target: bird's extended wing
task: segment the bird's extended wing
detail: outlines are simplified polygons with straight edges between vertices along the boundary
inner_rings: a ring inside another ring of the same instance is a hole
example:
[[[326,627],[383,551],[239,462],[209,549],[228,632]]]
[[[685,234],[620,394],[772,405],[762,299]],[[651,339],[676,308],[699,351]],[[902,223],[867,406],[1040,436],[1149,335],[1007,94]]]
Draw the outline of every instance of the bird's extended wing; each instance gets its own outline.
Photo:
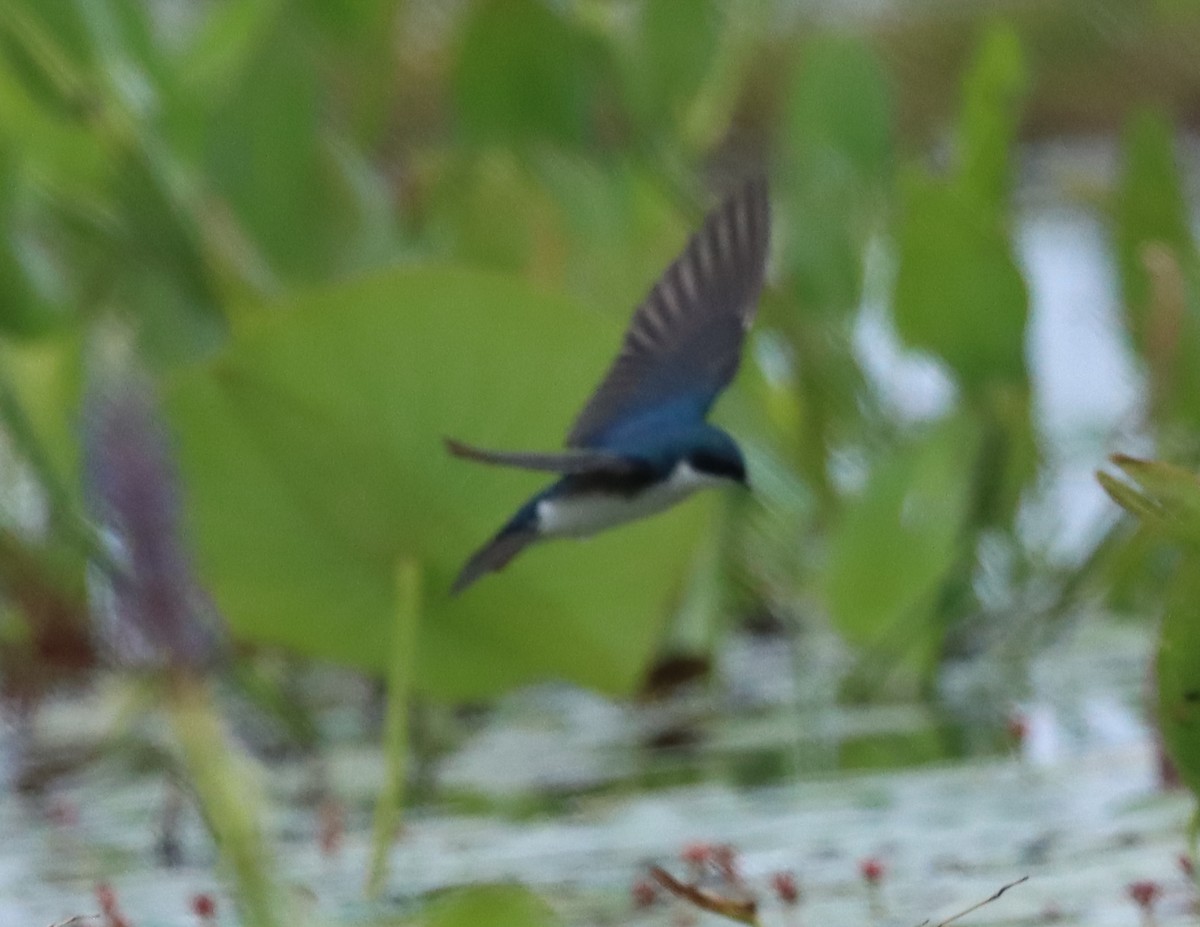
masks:
[[[693,399],[702,417],[737,371],[744,335],[752,322],[764,276],[770,229],[766,182],[761,177],[746,184],[710,214],[679,257],[668,268],[633,315],[619,355],[573,425],[566,442],[569,447],[584,448],[597,445],[614,424],[625,422],[658,406],[684,398]]]
[[[563,474],[605,473],[617,475],[631,472],[637,468],[637,463],[629,458],[606,451],[586,449],[547,453],[494,451],[477,448],[447,437],[445,444],[449,452],[455,456],[489,464]]]

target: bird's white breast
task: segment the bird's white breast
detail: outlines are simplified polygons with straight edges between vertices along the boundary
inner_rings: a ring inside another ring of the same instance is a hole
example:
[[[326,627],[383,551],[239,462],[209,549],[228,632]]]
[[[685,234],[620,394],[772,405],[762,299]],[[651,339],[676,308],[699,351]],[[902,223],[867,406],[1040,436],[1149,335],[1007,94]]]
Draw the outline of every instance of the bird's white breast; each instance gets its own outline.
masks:
[[[545,499],[537,503],[538,532],[544,536],[586,536],[610,527],[657,513],[679,502],[698,489],[723,484],[726,480],[694,470],[687,462],[680,462],[668,479],[631,496],[625,496],[599,492],[559,498]]]

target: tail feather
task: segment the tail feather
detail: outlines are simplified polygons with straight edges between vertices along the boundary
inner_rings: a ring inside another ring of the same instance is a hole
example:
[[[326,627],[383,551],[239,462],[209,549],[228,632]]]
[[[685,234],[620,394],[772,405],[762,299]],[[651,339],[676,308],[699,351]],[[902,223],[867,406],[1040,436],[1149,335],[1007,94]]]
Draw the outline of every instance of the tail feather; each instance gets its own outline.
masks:
[[[534,530],[526,528],[506,528],[469,558],[451,588],[451,595],[458,595],[484,575],[501,570],[528,545],[537,539],[538,535]]]
[[[448,452],[457,457],[489,464],[563,474],[603,472],[621,474],[633,471],[636,467],[635,462],[624,456],[603,450],[591,449],[572,449],[555,452],[513,452],[482,449],[451,438],[445,438],[444,442]]]

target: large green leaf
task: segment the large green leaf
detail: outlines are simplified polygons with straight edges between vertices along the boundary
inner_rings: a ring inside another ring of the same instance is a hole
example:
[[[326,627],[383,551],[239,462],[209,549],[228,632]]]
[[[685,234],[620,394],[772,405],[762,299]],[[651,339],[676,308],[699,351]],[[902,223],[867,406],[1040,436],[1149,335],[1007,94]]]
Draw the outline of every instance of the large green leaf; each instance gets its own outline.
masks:
[[[922,169],[910,172],[901,186],[902,206],[898,236],[898,265],[893,304],[897,329],[909,345],[936,353],[950,366],[967,391],[977,392],[998,382],[1025,384],[1024,340],[1029,297],[1008,236],[1008,199],[1012,154],[1027,80],[1019,42],[1012,28],[998,23],[987,32],[966,79],[955,164],[948,179],[935,178]]]
[[[807,312],[851,312],[858,304],[866,239],[878,217],[892,163],[891,139],[892,117],[889,89],[882,69],[868,46],[858,39],[824,36],[808,42],[803,51],[803,61],[791,84],[786,114],[780,203],[789,214],[782,261],[794,274],[798,298]]]
[[[1144,351],[1147,347],[1151,286],[1144,250],[1147,245],[1158,244],[1169,249],[1177,260],[1190,259],[1194,253],[1181,177],[1175,153],[1172,125],[1161,113],[1141,110],[1130,120],[1125,129],[1122,142],[1123,165],[1115,202],[1115,229],[1116,257],[1126,312],[1137,346]]]
[[[503,447],[553,447],[608,362],[619,340],[620,324],[502,278],[450,268],[399,270],[301,299],[271,315],[258,313],[219,360],[180,379],[172,395],[172,408],[205,576],[236,630],[249,639],[279,642],[306,652],[378,670],[387,651],[396,559],[411,556],[424,568],[426,595],[418,658],[418,684],[426,691],[449,697],[477,696],[528,680],[553,675],[615,692],[634,686],[656,641],[666,609],[706,515],[699,502],[582,544],[563,542],[533,549],[456,600],[446,592],[459,566],[543,480],[528,474],[478,466],[449,458],[440,443],[445,435]]]
[[[996,381],[1025,382],[1024,338],[1028,311],[1028,294],[1004,227],[986,210],[981,210],[977,199],[958,186],[946,184],[918,171],[910,175],[902,186],[903,210],[898,245],[898,265],[893,308],[897,330],[908,344],[940,355],[967,389],[978,389]]]
[[[893,112],[887,77],[877,57],[865,41],[851,36],[825,35],[809,41],[802,50],[802,63],[795,75],[790,90],[785,126],[789,145],[802,152],[823,149],[835,151],[845,160],[858,180],[865,184],[881,184],[889,176],[892,160]]]
[[[1115,225],[1116,255],[1127,320],[1133,343],[1147,365],[1153,410],[1160,426],[1159,437],[1172,437],[1162,426],[1181,425],[1183,442],[1192,444],[1200,412],[1200,311],[1197,307],[1197,259],[1179,167],[1176,161],[1171,123],[1157,113],[1146,111],[1136,114],[1126,128],[1124,143],[1124,167],[1115,199]]]
[[[836,626],[852,643],[877,645],[896,653],[910,653],[914,647],[933,645],[941,631],[932,623],[921,625],[922,617],[933,617],[932,607],[922,614],[920,608],[931,605],[931,596],[961,553],[959,544],[968,513],[973,475],[979,448],[978,428],[970,417],[958,416],[942,422],[924,437],[879,466],[858,498],[850,502],[832,534],[826,578],[829,605]]]
[[[1014,29],[1006,23],[997,23],[988,30],[964,80],[964,102],[959,129],[958,174],[963,187],[972,191],[981,206],[997,217],[1006,213],[1012,169],[1012,151],[1016,138],[1028,80],[1019,39]]]

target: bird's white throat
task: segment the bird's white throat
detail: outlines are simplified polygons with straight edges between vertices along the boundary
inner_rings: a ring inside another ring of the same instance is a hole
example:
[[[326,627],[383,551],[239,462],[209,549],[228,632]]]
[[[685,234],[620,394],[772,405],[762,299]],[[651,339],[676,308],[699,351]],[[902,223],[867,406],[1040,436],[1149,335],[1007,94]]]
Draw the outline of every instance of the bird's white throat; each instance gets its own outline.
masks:
[[[696,470],[686,461],[680,461],[667,480],[655,484],[631,496],[597,492],[568,497],[542,500],[537,504],[538,533],[547,537],[573,536],[578,537],[587,536],[607,528],[657,513],[681,501],[699,489],[729,484],[729,480]]]

